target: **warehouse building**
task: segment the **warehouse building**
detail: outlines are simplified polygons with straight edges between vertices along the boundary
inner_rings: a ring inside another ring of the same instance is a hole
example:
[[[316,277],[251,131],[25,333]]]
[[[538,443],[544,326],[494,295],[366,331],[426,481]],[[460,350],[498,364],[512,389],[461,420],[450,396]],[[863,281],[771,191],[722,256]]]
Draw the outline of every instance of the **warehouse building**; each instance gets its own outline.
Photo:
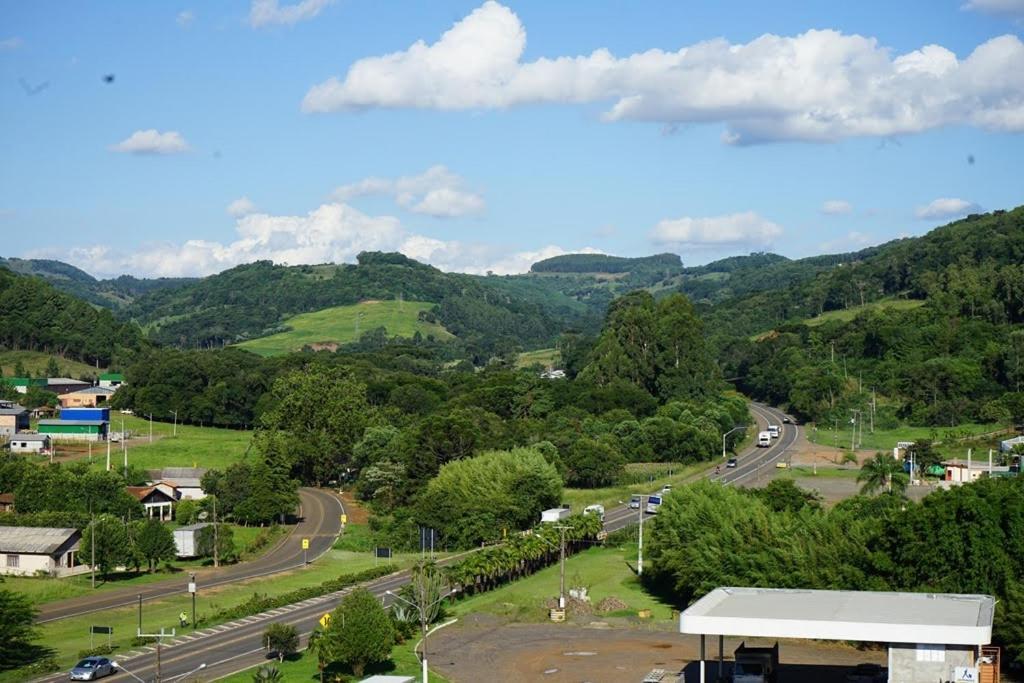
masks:
[[[84,407],[78,408],[62,408],[58,417],[62,420],[94,420],[110,422],[110,409],[105,407],[94,408]]]
[[[104,373],[99,375],[99,386],[105,388],[115,390],[124,383],[124,376],[120,373]]]
[[[78,564],[77,554],[81,535],[79,530],[68,528],[24,527],[0,526],[0,573],[9,575],[34,576],[40,571],[53,576],[66,576],[87,571],[87,567]]]
[[[67,378],[57,377],[59,378],[49,378],[45,380],[45,390],[55,393],[59,396],[69,393],[89,388],[92,384],[89,382]]]
[[[697,681],[712,681],[711,658],[706,658],[705,636],[718,635],[718,661],[714,674],[727,671],[722,650],[724,636],[827,640],[888,643],[887,680],[894,683],[933,683],[937,681],[982,681],[999,671],[999,648],[990,646],[995,603],[994,597],[983,595],[745,588],[724,587],[715,589],[686,609],[680,616],[680,633],[701,636],[701,658],[695,672]],[[785,663],[780,668],[779,680],[784,680]]]
[[[49,435],[45,434],[38,434],[18,433],[10,439],[9,446],[12,453],[44,453],[49,452],[51,445],[51,441]]]
[[[99,420],[61,420],[48,419],[39,421],[37,428],[38,432],[49,436],[52,441],[100,441],[106,439],[108,422]]]
[[[47,380],[43,378],[9,377],[1,377],[0,382],[12,387],[20,394],[26,394],[29,387],[34,386],[45,390],[47,386]]]
[[[70,392],[57,397],[63,408],[79,408],[81,407],[92,408],[105,404],[115,393],[114,389],[107,388],[100,386],[96,386]]]
[[[10,437],[21,431],[29,428],[29,413],[27,409],[20,405],[6,401],[0,401],[0,438],[6,437]]]

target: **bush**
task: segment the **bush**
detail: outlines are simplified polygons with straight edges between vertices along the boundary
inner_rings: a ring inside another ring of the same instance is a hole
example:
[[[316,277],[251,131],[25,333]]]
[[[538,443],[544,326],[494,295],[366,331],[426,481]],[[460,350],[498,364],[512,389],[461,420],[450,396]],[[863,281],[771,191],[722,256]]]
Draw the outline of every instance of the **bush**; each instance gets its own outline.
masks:
[[[95,647],[79,651],[77,655],[78,659],[95,656],[103,656],[108,655],[114,652],[115,646],[104,644]]]
[[[153,637],[147,636],[137,636],[132,638],[129,642],[129,646],[134,647],[145,646],[154,643],[157,639]]]
[[[42,675],[61,669],[60,663],[56,656],[49,655],[20,670],[29,674],[36,675]]]

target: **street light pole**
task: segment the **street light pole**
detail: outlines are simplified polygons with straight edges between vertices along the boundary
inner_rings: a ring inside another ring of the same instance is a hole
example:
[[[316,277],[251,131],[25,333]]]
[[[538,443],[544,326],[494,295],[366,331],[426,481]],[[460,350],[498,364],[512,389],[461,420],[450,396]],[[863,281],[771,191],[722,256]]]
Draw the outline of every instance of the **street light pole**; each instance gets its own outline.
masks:
[[[421,605],[413,602],[387,589],[384,594],[401,601],[417,610],[421,624],[423,648],[421,658],[421,667],[422,683],[428,683],[427,639],[428,632],[427,627],[427,615],[430,609],[447,598],[448,596],[443,595],[439,598],[428,605]],[[457,592],[453,590],[452,593]]]
[[[173,414],[174,418],[173,432],[172,436],[176,436],[176,426],[178,414],[178,410],[172,410],[171,413]]]
[[[642,552],[643,548],[643,532],[644,510],[644,500],[645,496],[640,495],[639,516],[638,550],[637,571],[637,576],[642,576],[643,570],[643,556]]]
[[[723,434],[722,441],[722,454],[723,460],[726,456],[726,439],[728,435],[739,430],[746,428],[745,425],[741,425],[734,428]]]

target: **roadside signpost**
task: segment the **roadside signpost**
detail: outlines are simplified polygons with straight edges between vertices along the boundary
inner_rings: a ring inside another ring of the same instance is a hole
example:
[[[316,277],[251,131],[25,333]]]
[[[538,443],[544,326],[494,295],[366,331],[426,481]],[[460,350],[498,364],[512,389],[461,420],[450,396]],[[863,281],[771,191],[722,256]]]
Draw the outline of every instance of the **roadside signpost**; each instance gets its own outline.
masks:
[[[309,538],[303,538],[302,541],[303,556],[304,560],[304,565],[308,564],[308,560],[307,555],[310,543]]]
[[[347,523],[347,514],[341,514],[340,517],[340,521],[342,526],[346,525]]]
[[[194,632],[196,628],[196,600],[197,586],[194,572],[190,576],[190,580],[188,584],[188,591],[191,595],[192,601],[192,628]]]
[[[328,627],[330,623],[332,618],[330,613],[324,613],[322,617],[319,620],[320,625],[324,628]]]
[[[113,627],[107,626],[99,626],[95,625],[90,627],[90,647],[94,649],[94,634],[106,634],[108,637],[108,647],[111,646]]]

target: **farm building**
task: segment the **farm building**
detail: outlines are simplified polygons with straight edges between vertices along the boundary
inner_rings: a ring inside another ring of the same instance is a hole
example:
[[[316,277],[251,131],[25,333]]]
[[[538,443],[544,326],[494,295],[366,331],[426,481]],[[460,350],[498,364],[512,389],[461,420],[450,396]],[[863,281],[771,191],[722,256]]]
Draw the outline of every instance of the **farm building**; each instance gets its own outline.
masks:
[[[59,400],[63,408],[77,408],[82,407],[93,408],[105,404],[115,393],[114,389],[107,388],[100,386],[95,386],[76,391],[69,392],[59,396]]]
[[[57,420],[50,419],[39,421],[38,426],[39,433],[48,435],[54,441],[62,440],[67,441],[100,441],[106,438],[108,423],[100,420]]]
[[[198,542],[199,532],[204,528],[211,525],[208,523],[198,523],[175,529],[173,533],[176,547],[176,555],[180,558],[190,558],[199,556],[198,547]]]
[[[0,512],[14,512],[14,493],[0,493]]]
[[[70,378],[46,378],[45,390],[58,394],[58,396],[77,391],[89,388],[91,384],[87,382]]]
[[[35,386],[46,390],[47,380],[44,378],[7,377],[1,377],[0,381],[9,386],[13,387],[18,393],[25,394],[30,386]]]
[[[0,526],[0,574],[31,576],[41,571],[54,576],[67,576],[88,569],[77,563],[77,555],[81,535],[79,530],[68,528],[26,527]]]
[[[120,373],[104,373],[99,375],[99,386],[105,388],[116,390],[120,385],[124,383],[124,376]]]
[[[20,405],[5,401],[0,401],[0,436],[12,436],[21,431],[29,428],[29,413],[27,409]]]
[[[48,452],[51,447],[51,441],[49,435],[45,434],[37,434],[19,433],[12,437],[9,443],[9,446],[12,453],[41,453]]]
[[[173,507],[178,497],[157,486],[126,486],[125,488],[128,493],[141,502],[146,511],[147,516],[151,518],[155,517],[163,521],[173,519]]]
[[[59,418],[62,420],[90,420],[108,422],[110,421],[110,409],[105,407],[99,408],[80,407],[78,408],[64,408],[60,411]]]
[[[1000,452],[1007,453],[1013,451],[1014,447],[1019,445],[1024,447],[1024,436],[1017,436],[1000,442]]]
[[[204,498],[206,495],[201,486],[201,478],[206,472],[207,468],[191,468],[173,467],[150,471],[149,475],[154,482],[172,485],[177,491],[178,499],[192,499],[196,500]]]

